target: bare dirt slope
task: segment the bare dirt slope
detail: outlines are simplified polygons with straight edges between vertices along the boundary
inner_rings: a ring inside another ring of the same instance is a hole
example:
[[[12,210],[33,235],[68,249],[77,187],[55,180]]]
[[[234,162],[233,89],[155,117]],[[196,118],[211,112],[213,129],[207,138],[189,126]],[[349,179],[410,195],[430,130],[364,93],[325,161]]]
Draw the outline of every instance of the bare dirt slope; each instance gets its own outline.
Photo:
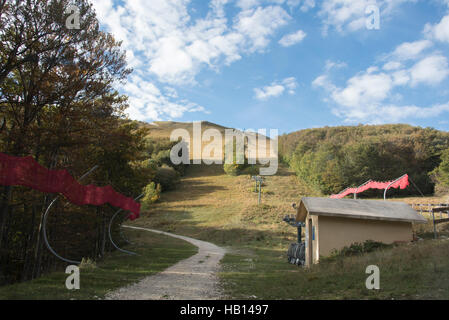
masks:
[[[159,274],[148,277],[133,285],[115,291],[106,295],[106,300],[210,300],[219,299],[223,296],[218,284],[218,279],[215,273],[219,271],[219,263],[226,251],[222,248],[211,243],[173,234],[146,228],[128,227],[133,229],[153,232],[166,235],[187,241],[198,247],[198,253],[195,255],[172,266]]]

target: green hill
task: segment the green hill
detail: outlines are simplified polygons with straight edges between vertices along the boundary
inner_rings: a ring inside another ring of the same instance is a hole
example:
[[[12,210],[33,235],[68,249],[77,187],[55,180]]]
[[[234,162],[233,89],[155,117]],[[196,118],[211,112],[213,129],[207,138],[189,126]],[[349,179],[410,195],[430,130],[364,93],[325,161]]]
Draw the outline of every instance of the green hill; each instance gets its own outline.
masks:
[[[194,134],[193,132],[194,124],[191,122],[157,121],[150,123],[142,122],[138,122],[139,126],[148,129],[148,138],[158,141],[159,140],[165,141],[169,139],[173,131],[177,129],[184,129],[190,134],[190,144],[193,146],[194,142]],[[201,121],[201,134],[203,135],[205,131],[212,129],[217,130],[221,134],[222,138],[223,154],[225,149],[225,134],[227,129],[233,129],[240,133],[242,131],[232,128],[225,127],[208,121]],[[270,139],[265,136],[255,133],[254,135],[258,137],[267,139],[267,150],[265,150],[265,154],[269,155],[268,150],[270,143]],[[212,142],[206,139],[200,142],[202,146],[202,150]],[[251,144],[250,139],[245,141],[246,146],[251,146],[256,149],[256,144]],[[206,158],[215,159],[215,155],[202,155]],[[190,155],[192,159],[194,158],[193,153],[193,147],[190,147]],[[247,137],[250,133],[246,132]]]
[[[419,194],[419,189],[426,194],[433,194],[435,186],[429,174],[433,170],[439,165],[441,152],[449,147],[449,133],[429,128],[414,127],[410,125],[396,124],[392,125],[369,125],[330,127],[303,130],[280,136],[279,147],[281,157],[296,173],[304,182],[323,194],[337,193],[347,187],[359,185],[370,179],[382,181],[390,180],[407,173],[419,188],[408,188],[400,194]]]
[[[157,229],[208,241],[228,249],[228,253],[222,261],[219,276],[227,298],[232,299],[425,299],[433,298],[444,299],[449,298],[449,258],[449,248],[447,223],[438,226],[440,240],[432,240],[432,223],[416,226],[415,233],[427,240],[357,256],[344,257],[323,262],[307,270],[287,263],[286,253],[290,243],[297,240],[297,230],[282,221],[285,214],[295,214],[290,203],[299,201],[302,196],[316,195],[299,181],[293,172],[281,165],[276,176],[267,177],[263,187],[262,204],[257,206],[257,195],[254,191],[254,181],[244,175],[234,177],[225,174],[221,166],[190,166],[177,189],[162,194],[161,200],[146,211],[132,225]],[[365,281],[367,276],[365,270],[368,265],[377,265],[382,270],[381,291],[366,290]],[[400,200],[410,203],[441,203],[444,199],[415,197]]]

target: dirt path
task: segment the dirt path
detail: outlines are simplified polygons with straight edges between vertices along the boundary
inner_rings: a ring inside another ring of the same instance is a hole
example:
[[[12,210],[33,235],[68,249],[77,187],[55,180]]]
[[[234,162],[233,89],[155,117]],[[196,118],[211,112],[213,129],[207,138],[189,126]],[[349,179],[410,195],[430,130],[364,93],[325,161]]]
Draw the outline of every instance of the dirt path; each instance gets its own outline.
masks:
[[[133,285],[119,289],[106,295],[106,300],[209,300],[220,299],[222,295],[219,288],[216,273],[219,269],[219,263],[226,251],[222,248],[211,243],[198,240],[183,236],[176,235],[156,230],[136,227],[127,227],[131,229],[142,230],[162,234],[184,240],[193,244],[199,249],[197,254],[187,259],[181,261],[158,274],[150,276]]]

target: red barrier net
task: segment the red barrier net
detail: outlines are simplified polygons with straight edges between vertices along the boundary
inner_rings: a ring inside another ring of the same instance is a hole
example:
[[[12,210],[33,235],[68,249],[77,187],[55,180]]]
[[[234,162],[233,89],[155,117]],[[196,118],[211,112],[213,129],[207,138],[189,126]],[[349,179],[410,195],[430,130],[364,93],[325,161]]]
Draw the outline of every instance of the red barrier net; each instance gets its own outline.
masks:
[[[409,177],[407,174],[402,177],[396,181],[382,182],[371,181],[358,188],[349,188],[338,194],[332,195],[331,198],[336,199],[341,199],[350,194],[356,194],[361,193],[369,189],[380,189],[385,190],[386,188],[405,189],[410,185],[409,181]]]
[[[80,184],[71,176],[67,170],[50,170],[42,166],[30,156],[25,158],[10,156],[0,152],[0,185],[8,186],[17,185],[28,187],[46,193],[59,193],[65,196],[67,200],[76,205],[91,205],[100,206],[108,203],[125,211],[130,211],[129,219],[134,220],[138,218],[140,214],[140,203],[117,192],[111,186],[99,187],[92,185],[84,186]]]

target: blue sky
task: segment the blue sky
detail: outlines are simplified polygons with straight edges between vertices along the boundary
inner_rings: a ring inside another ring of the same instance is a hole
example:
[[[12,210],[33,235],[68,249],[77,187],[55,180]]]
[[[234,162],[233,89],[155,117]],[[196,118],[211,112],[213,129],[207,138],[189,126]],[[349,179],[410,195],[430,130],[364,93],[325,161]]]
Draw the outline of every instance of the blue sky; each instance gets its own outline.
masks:
[[[366,124],[405,123],[449,131],[449,0],[184,0],[93,0],[101,26],[123,42],[129,65],[135,69],[125,85],[118,86],[119,91],[130,96],[129,118],[150,122],[157,120],[190,121],[205,120],[240,129],[278,129],[282,133],[313,127]],[[378,8],[380,21],[379,29],[367,28],[367,22],[374,22],[375,11],[366,12],[367,8]]]

